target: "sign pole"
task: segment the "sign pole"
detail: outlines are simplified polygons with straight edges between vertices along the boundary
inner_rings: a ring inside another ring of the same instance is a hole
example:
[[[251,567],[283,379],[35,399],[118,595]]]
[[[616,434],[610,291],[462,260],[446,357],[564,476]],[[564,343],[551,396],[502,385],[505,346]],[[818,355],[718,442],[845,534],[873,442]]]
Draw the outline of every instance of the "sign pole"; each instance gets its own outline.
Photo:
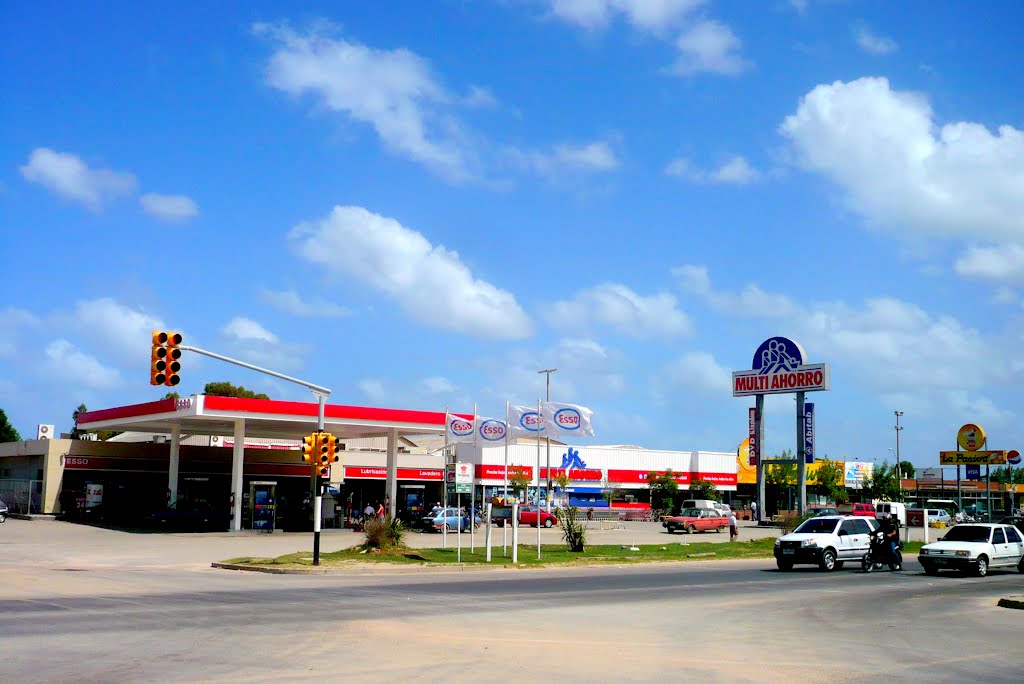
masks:
[[[961,483],[961,472],[960,465],[958,464],[956,465],[957,479],[957,501],[958,509],[962,510]]]
[[[992,515],[991,502],[991,479],[990,474],[991,466],[986,463],[986,522],[991,522]]]
[[[537,409],[537,498],[536,496],[538,514],[537,521],[537,558],[541,559],[541,537],[540,528],[541,530],[539,510],[540,512],[540,501],[541,465],[540,432],[542,428],[542,423],[540,422],[541,410],[540,401],[538,398]]]
[[[461,514],[461,494],[457,488],[457,499],[456,512],[457,528],[456,532],[457,536],[457,559],[460,564],[461,562],[461,527],[462,523]]]
[[[486,562],[490,563],[492,559],[491,540],[492,535],[491,531],[492,517],[492,503],[486,503],[486,522],[485,535],[486,557]]]
[[[517,500],[512,507],[512,562],[516,565],[518,562],[518,536],[519,532],[518,519],[519,502]]]
[[[755,430],[758,452],[757,473],[757,496],[758,506],[757,515],[758,521],[765,519],[766,513],[766,475],[763,446],[764,428],[764,394],[758,394],[755,399]]]
[[[469,514],[469,519],[471,539],[471,553],[475,551],[475,540],[474,536],[475,532],[475,492],[476,486],[474,482],[471,491],[471,504]]]

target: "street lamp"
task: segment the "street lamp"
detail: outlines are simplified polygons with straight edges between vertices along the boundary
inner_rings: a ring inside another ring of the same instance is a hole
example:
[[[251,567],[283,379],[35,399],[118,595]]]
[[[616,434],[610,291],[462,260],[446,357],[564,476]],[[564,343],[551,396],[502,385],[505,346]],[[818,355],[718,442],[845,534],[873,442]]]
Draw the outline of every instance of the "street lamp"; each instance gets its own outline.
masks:
[[[550,435],[545,435],[546,445],[547,472],[546,491],[546,500],[545,505],[546,511],[550,513],[551,494],[550,455]],[[550,402],[550,378],[552,373],[557,372],[558,368],[551,368],[538,371],[538,374],[546,374],[546,402]],[[538,472],[538,486],[540,481]]]
[[[903,499],[902,480],[900,452],[900,432],[904,429],[899,425],[900,417],[905,414],[900,410],[895,410],[894,413],[896,421],[895,429],[896,433],[896,448],[895,452],[896,466],[896,470],[900,485],[900,492],[901,500]]]

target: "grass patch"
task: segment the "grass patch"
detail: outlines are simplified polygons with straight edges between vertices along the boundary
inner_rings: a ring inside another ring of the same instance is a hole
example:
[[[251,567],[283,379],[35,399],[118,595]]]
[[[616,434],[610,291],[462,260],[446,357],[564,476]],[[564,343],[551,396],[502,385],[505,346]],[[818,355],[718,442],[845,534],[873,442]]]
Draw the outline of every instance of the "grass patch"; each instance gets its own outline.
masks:
[[[742,542],[711,542],[648,544],[638,545],[636,552],[623,545],[589,545],[583,553],[569,552],[564,545],[543,545],[538,560],[535,545],[519,545],[519,566],[581,565],[606,563],[748,559],[772,558],[774,538],[768,538]],[[407,565],[443,565],[458,563],[458,550],[429,548],[419,549],[398,548],[382,550],[378,553],[364,553],[359,546],[334,552],[320,554],[321,567],[348,566],[358,563],[387,563]],[[312,566],[311,552],[299,552],[271,559],[253,558],[237,558],[223,562],[241,565],[302,568]],[[468,548],[462,548],[461,561],[464,565],[487,565],[485,551],[479,548],[471,553]],[[492,549],[492,565],[511,565],[511,547],[508,557],[502,555],[501,546]]]

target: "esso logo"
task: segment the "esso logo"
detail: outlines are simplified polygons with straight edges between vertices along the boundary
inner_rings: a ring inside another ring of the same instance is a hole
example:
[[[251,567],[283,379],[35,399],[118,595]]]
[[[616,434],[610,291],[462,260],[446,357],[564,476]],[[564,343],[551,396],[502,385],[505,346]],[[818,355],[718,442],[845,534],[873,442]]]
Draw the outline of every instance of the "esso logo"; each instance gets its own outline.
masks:
[[[489,420],[482,423],[480,429],[480,434],[485,440],[492,441],[498,441],[504,438],[506,432],[505,427],[501,422],[494,420]]]
[[[520,420],[521,425],[526,429],[532,431],[539,431],[540,422],[538,414],[534,412],[523,414]]]
[[[67,457],[65,460],[65,465],[88,465],[89,461],[89,458],[74,457]]]
[[[1007,452],[1007,463],[1015,466],[1021,464],[1021,457],[1018,451],[1012,450]]]
[[[452,433],[458,436],[464,436],[472,434],[473,430],[473,424],[463,419],[454,419],[450,424]]]
[[[554,415],[554,421],[561,429],[574,430],[579,429],[581,424],[581,415],[578,410],[570,408],[565,408],[557,411]]]
[[[191,408],[191,398],[180,398],[176,400],[176,410],[185,410]]]

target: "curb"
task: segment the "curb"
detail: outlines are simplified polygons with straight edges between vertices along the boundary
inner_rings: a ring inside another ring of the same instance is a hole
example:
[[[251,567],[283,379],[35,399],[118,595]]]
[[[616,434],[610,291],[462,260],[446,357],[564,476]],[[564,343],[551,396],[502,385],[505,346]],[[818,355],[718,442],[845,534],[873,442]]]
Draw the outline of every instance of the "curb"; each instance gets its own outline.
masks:
[[[342,575],[346,576],[363,575],[430,573],[473,572],[479,571],[490,572],[506,569],[518,569],[523,566],[509,564],[485,566],[458,564],[431,566],[387,567],[379,565],[357,568],[353,567],[281,568],[213,562],[211,568],[248,572],[283,575],[287,574],[296,575]]]
[[[1001,598],[998,602],[997,606],[1011,609],[1024,610],[1024,595],[1014,595]]]

